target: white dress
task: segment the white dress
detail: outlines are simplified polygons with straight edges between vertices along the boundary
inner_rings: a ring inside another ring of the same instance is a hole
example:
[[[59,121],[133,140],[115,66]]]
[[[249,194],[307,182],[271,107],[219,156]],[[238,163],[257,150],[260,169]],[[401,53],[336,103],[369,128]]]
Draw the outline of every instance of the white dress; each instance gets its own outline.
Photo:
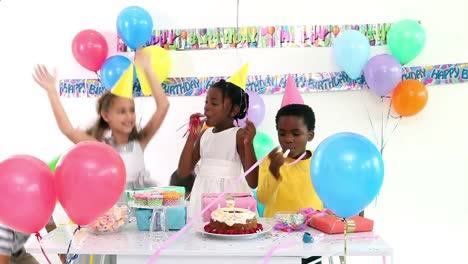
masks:
[[[126,190],[132,190],[144,188],[157,186],[157,182],[151,178],[149,173],[146,169],[144,159],[144,153],[139,142],[136,140],[131,141],[124,145],[115,145],[111,138],[105,140],[106,143],[110,145],[116,150],[118,151],[121,157],[124,162],[126,170]]]
[[[237,150],[236,137],[239,127],[235,127],[213,134],[213,128],[209,128],[205,131],[200,140],[200,155],[199,170],[196,176],[194,184],[192,189],[188,211],[188,217],[191,218],[202,210],[202,195],[205,193],[221,193],[231,185],[243,172],[242,164]],[[252,192],[245,179],[236,185],[232,192]]]

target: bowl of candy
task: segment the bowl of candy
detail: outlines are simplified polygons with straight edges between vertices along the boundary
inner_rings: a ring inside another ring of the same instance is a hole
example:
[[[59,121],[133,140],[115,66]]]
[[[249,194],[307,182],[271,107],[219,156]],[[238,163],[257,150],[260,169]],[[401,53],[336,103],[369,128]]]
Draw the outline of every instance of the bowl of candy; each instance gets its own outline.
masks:
[[[306,216],[303,214],[296,212],[279,212],[275,214],[275,219],[277,223],[275,226],[276,231],[277,230],[292,231],[301,230],[303,229],[306,222]]]
[[[92,233],[97,234],[104,234],[120,232],[125,226],[128,222],[129,211],[126,204],[116,204],[109,210],[103,215],[99,217],[94,221],[87,226],[87,230]]]

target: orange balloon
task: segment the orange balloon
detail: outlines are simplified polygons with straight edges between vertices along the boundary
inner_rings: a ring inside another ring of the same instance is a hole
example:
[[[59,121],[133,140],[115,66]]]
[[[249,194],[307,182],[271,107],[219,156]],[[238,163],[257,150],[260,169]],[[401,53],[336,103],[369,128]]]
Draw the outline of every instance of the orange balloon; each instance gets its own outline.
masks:
[[[394,109],[399,115],[403,117],[407,117],[412,116],[418,113],[424,108],[427,103],[428,99],[428,93],[425,85],[417,80],[405,80],[400,82],[394,90],[392,96],[392,104]]]
[[[340,29],[338,26],[334,26],[333,29],[333,33],[336,37],[339,33],[340,31]]]
[[[180,36],[181,36],[182,39],[186,39],[187,37],[187,33],[184,29],[184,31],[182,31]]]
[[[266,28],[268,29],[267,30],[268,34],[273,35],[274,34],[276,30],[275,27],[270,26]]]

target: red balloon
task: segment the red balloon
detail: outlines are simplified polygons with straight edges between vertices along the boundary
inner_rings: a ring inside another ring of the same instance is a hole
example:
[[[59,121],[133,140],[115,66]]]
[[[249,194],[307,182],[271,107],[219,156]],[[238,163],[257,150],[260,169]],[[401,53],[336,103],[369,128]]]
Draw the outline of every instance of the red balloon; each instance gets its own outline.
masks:
[[[72,49],[73,55],[77,62],[85,68],[91,71],[96,72],[100,69],[106,59],[108,55],[108,46],[106,41],[103,35],[97,31],[89,29],[80,32],[75,36],[72,42]]]
[[[34,157],[26,155],[17,155],[7,159],[0,163],[0,192],[2,196],[0,200],[0,222],[15,230],[25,233],[34,233],[38,232],[45,227],[51,217],[56,204],[57,198],[54,186],[54,179],[53,174],[46,163]]]
[[[89,224],[110,209],[119,199],[124,190],[126,182],[126,173],[124,163],[118,152],[114,150],[111,146],[98,142],[91,141],[87,142],[82,142],[77,144],[63,156],[57,165],[55,175],[55,183],[58,199],[67,214],[74,223],[83,226]]]

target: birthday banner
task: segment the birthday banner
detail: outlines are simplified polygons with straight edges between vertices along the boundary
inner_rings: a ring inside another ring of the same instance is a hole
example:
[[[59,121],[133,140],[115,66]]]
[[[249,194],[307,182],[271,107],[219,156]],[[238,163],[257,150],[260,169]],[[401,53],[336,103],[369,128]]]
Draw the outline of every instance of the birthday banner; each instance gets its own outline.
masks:
[[[355,90],[368,89],[363,75],[355,80],[350,79],[348,75],[344,72],[323,72],[321,73],[304,73],[290,74],[295,78],[296,84],[300,92],[306,93],[313,92]],[[449,64],[426,66],[403,67],[403,79],[418,79],[426,85],[435,85],[457,83],[462,83],[468,81],[468,63],[462,63],[460,64]],[[179,77],[169,78],[161,84],[166,93],[171,96],[199,96],[205,94],[211,85],[222,78],[226,79],[230,76],[219,76],[215,77]],[[106,90],[98,79],[65,79],[60,81],[60,96],[65,97],[98,97]],[[277,75],[254,75],[248,76],[247,89],[264,95],[271,94],[283,93],[288,75],[289,74],[279,74]],[[134,84],[134,97],[139,97],[143,96],[138,80]]]
[[[236,27],[219,28],[183,29],[154,30],[151,40],[145,46],[158,45],[167,49],[174,50],[226,49],[241,48],[279,48],[302,47],[330,47],[338,34],[343,31],[350,30],[357,30],[363,33],[369,40],[371,46],[379,46],[386,45],[387,35],[392,23],[382,23],[383,24],[337,25],[314,25],[292,26],[271,26],[263,27],[259,26],[241,27],[237,30]],[[122,52],[133,51],[118,37],[117,51]]]

